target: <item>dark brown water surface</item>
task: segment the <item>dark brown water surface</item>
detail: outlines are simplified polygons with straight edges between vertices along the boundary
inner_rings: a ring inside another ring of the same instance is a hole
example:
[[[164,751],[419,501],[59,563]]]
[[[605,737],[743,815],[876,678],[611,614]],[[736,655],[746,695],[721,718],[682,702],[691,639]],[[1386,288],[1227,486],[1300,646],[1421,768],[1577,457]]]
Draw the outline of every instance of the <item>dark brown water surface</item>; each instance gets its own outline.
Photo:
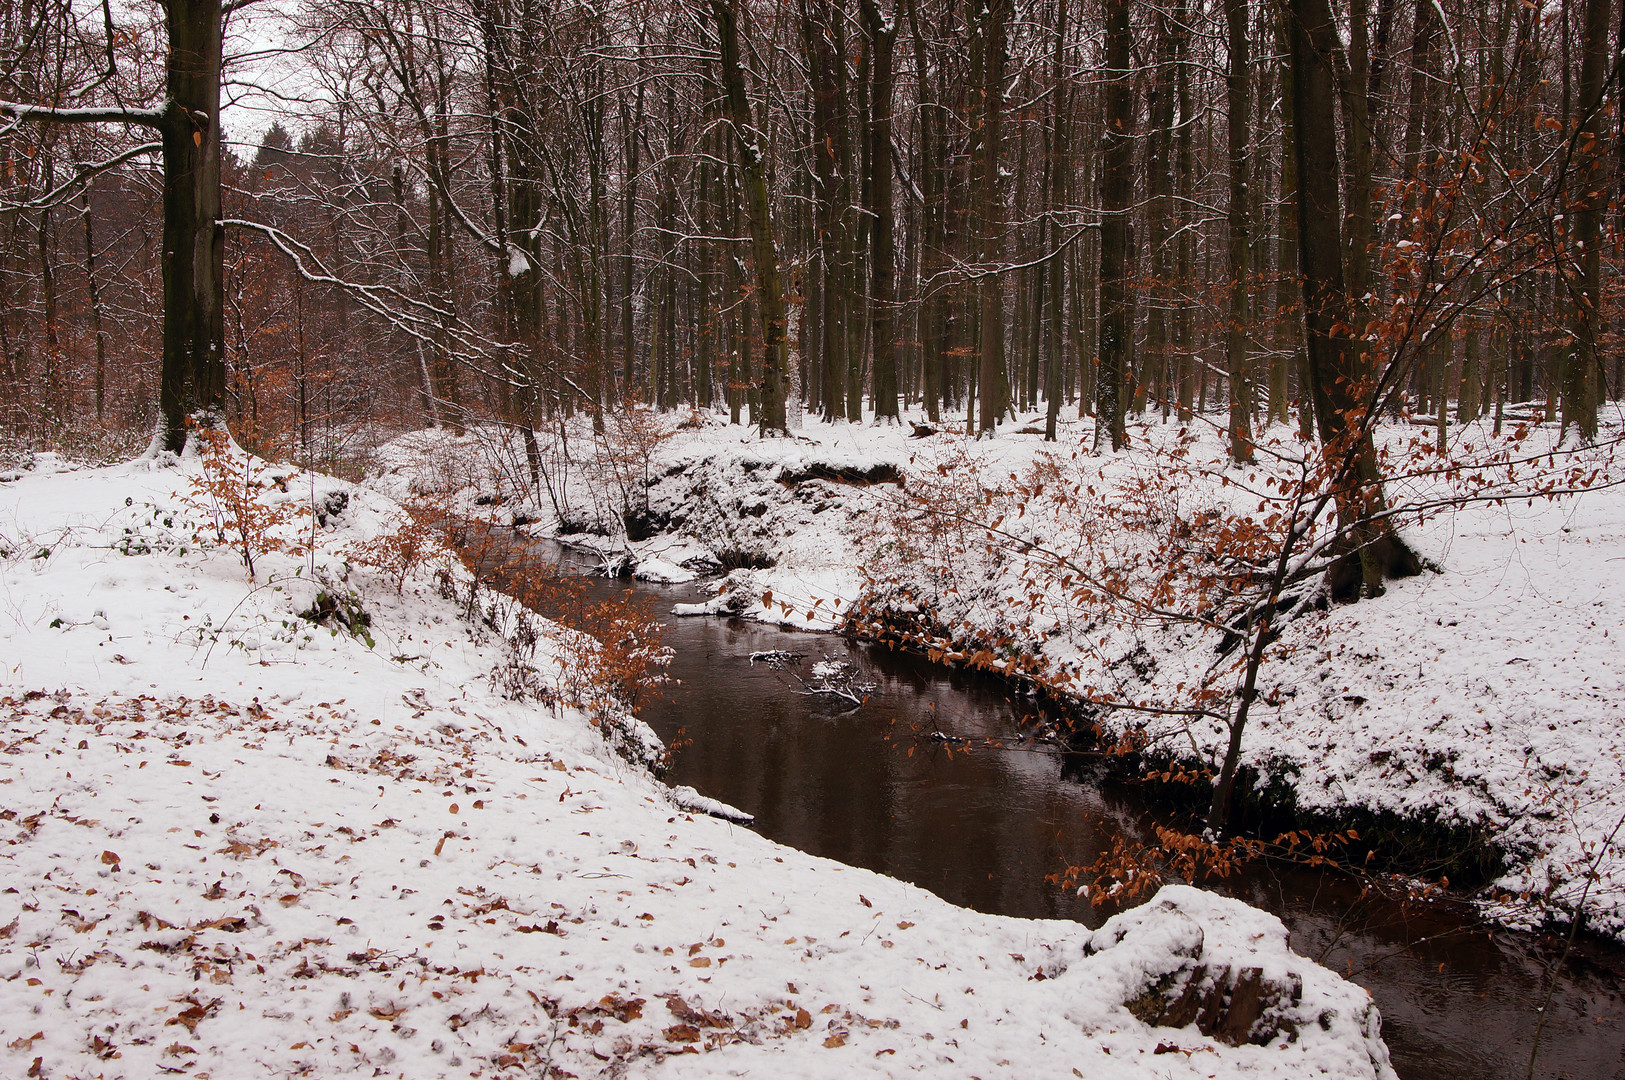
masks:
[[[1000,682],[826,635],[798,634],[735,619],[667,618],[665,642],[675,650],[674,685],[641,713],[666,741],[691,740],[677,755],[670,779],[751,812],[762,834],[802,850],[911,881],[956,904],[995,914],[1073,919],[1097,926],[1109,912],[1045,880],[1068,865],[1086,865],[1117,836],[1144,837],[1159,813],[1131,786],[1097,777],[1086,762],[1043,744],[1021,746],[1031,708]],[[1279,915],[1291,930],[1293,947],[1368,988],[1379,1006],[1396,1070],[1404,1080],[1526,1078],[1540,1007],[1560,946],[1529,935],[1487,932],[1455,905],[1414,904],[1371,896],[1334,871],[1255,865],[1240,880],[1196,883],[1225,891]],[[1625,1080],[1625,951],[1603,948],[1559,971],[1533,1075],[1574,1080]],[[827,655],[854,663],[876,687],[862,706],[806,694],[796,676],[748,658],[769,649],[806,654],[794,671],[806,680],[811,663]],[[667,612],[672,604],[703,598],[698,589],[637,584]],[[592,587],[607,597],[628,584],[604,581]],[[937,731],[969,742],[948,745],[930,736]]]

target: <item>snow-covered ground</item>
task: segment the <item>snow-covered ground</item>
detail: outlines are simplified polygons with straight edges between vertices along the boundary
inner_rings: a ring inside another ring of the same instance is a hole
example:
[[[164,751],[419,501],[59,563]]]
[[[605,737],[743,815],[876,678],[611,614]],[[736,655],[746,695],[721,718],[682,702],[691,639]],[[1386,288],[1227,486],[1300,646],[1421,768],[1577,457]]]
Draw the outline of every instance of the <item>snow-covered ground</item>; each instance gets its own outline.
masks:
[[[1279,921],[1250,907],[1177,886],[1092,933],[1078,924],[987,917],[953,907],[912,886],[781,848],[669,791],[640,764],[642,728],[601,705],[583,712],[579,639],[470,584],[463,571],[427,551],[393,579],[375,541],[403,522],[385,496],[318,476],[251,469],[250,512],[262,515],[252,578],[197,480],[198,461],[74,471],[46,457],[0,486],[0,1076],[597,1076],[1392,1076],[1367,993],[1290,952]],[[808,585],[852,568],[813,566]]]
[[[542,463],[554,504],[527,497],[518,455],[490,453],[476,437],[455,446],[436,434],[403,439],[385,455],[380,483],[404,496],[413,484],[498,516],[520,511],[548,533],[561,505],[577,530],[568,537],[667,581],[681,572],[732,570],[698,612],[726,612],[813,628],[833,628],[855,599],[929,612],[968,649],[992,645],[996,664],[1036,657],[1075,694],[1177,704],[1181,687],[1207,687],[1221,704],[1229,692],[1212,629],[1075,600],[1068,582],[1125,573],[1129,592],[1169,557],[1113,528],[1137,483],[1167,493],[1160,503],[1134,502],[1140,523],[1201,522],[1207,510],[1262,520],[1271,477],[1291,479],[1289,462],[1227,469],[1220,432],[1201,425],[1131,425],[1131,450],[1119,455],[1090,453],[1092,423],[1064,422],[1059,443],[1043,443],[1039,424],[1005,427],[995,440],[967,440],[949,431],[914,440],[908,427],[808,422],[792,439],[769,439],[707,419],[637,442],[652,537],[628,543],[614,516],[625,487],[605,483],[606,466],[564,468],[556,451]],[[1431,566],[1423,575],[1391,583],[1386,597],[1288,619],[1264,666],[1242,761],[1311,811],[1362,811],[1479,836],[1504,853],[1509,869],[1483,896],[1487,910],[1518,926],[1585,903],[1594,930],[1625,939],[1625,649],[1625,491],[1616,455],[1624,425],[1610,414],[1599,446],[1576,457],[1545,457],[1556,431],[1537,425],[1520,444],[1475,425],[1451,434],[1455,459],[1496,463],[1474,473],[1448,469],[1427,454],[1433,430],[1400,425],[1383,431],[1383,444],[1410,476],[1388,486],[1392,506],[1424,508],[1442,498],[1468,497],[1461,508],[1403,518],[1406,539]],[[1216,763],[1228,734],[1220,723],[1118,711],[1107,720],[1154,743]],[[615,433],[596,444],[584,431],[573,446],[576,460],[627,456]],[[1553,498],[1489,497],[1566,486],[1578,475],[1592,490]],[[1289,430],[1270,432],[1282,454],[1296,453]],[[423,464],[438,459],[464,463],[464,474]],[[991,545],[982,526],[996,521],[1003,532]],[[475,492],[506,501],[477,508]]]

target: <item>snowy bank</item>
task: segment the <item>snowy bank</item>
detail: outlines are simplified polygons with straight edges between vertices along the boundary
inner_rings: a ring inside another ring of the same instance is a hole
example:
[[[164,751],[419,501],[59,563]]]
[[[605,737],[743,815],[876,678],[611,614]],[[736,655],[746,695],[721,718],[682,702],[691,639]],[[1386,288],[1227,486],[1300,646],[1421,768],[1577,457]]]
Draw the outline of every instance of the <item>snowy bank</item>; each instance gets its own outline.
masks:
[[[1497,490],[1538,490],[1571,466],[1543,459],[1557,433],[1537,425],[1517,447],[1477,424],[1453,430],[1453,454],[1515,463],[1484,472],[1484,488],[1429,461],[1389,488],[1394,505],[1419,507],[1464,494],[1477,501],[1406,526],[1406,537],[1432,568],[1372,601],[1292,614],[1265,664],[1241,756],[1258,789],[1332,820],[1391,822],[1480,846],[1475,859],[1500,858],[1504,868],[1481,896],[1487,911],[1517,926],[1586,905],[1593,930],[1625,938],[1625,789],[1619,701],[1625,700],[1625,578],[1625,504],[1614,459],[1622,421],[1606,417],[1596,454],[1571,460],[1573,469],[1598,469],[1596,489],[1552,498],[1486,500]],[[635,565],[644,558],[720,574],[714,599],[681,612],[735,615],[832,630],[857,599],[901,618],[928,616],[993,667],[1034,659],[1075,695],[1170,701],[1171,688],[1214,684],[1221,634],[1190,623],[1102,615],[1070,600],[1066,580],[1158,558],[1089,516],[1110,499],[1144,498],[1143,520],[1198,522],[1209,513],[1257,514],[1292,470],[1286,460],[1245,469],[1227,467],[1222,433],[1196,425],[1136,424],[1126,453],[1092,454],[1092,424],[1063,421],[1060,442],[1048,444],[1012,424],[992,440],[966,440],[948,431],[915,440],[904,426],[809,422],[790,439],[759,439],[753,431],[709,422],[672,430],[650,453],[641,519],[655,531],[632,541],[605,512],[589,437],[562,488],[576,501],[564,516],[596,525],[566,538]],[[1112,739],[1127,729],[1148,746],[1215,765],[1228,737],[1221,722],[1120,712],[1106,716]],[[1400,424],[1380,433],[1398,459],[1424,452],[1434,436]],[[467,493],[518,490],[524,478],[492,466],[466,477]],[[422,446],[393,449],[406,476],[424,477]],[[1291,455],[1290,431],[1269,433]],[[979,526],[1002,522],[996,542]]]
[[[692,814],[640,765],[631,725],[609,746],[604,718],[565,704],[577,642],[426,558],[396,578],[356,554],[403,522],[387,498],[324,478],[269,470],[254,502],[321,510],[271,525],[252,580],[196,490],[197,463],[162,468],[144,462],[96,471],[28,472],[0,486],[0,654],[6,658],[0,693],[0,1075],[147,1077],[162,1075],[598,1076],[1392,1076],[1368,994],[1290,951],[1280,922],[1243,904],[1176,887],[1093,933],[1076,924],[978,916],[895,880],[806,856],[718,818]],[[520,625],[543,630],[541,641],[515,645]]]

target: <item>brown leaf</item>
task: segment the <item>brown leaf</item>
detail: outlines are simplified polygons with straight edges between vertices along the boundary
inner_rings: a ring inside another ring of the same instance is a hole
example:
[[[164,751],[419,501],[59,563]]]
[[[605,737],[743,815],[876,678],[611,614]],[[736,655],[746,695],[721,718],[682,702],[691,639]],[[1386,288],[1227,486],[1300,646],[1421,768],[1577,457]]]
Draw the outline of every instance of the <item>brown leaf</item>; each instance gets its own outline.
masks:
[[[117,868],[120,862],[120,856],[109,850],[104,850],[100,856],[100,860],[102,864]]]
[[[516,931],[522,933],[546,933],[563,936],[556,920],[550,920],[544,925],[520,925],[515,927]]]
[[[405,1006],[388,1005],[368,1009],[369,1014],[380,1020],[393,1021],[407,1011]]]
[[[33,1043],[45,1037],[43,1031],[38,1031],[34,1035],[24,1038],[19,1038],[7,1044],[8,1048],[14,1050],[25,1051],[31,1049]]]
[[[797,1008],[793,1021],[795,1028],[804,1030],[810,1028],[812,1024],[812,1015],[804,1008]]]
[[[645,999],[637,998],[628,1000],[614,994],[605,996],[599,1000],[599,1010],[609,1013],[622,1023],[641,1018],[642,1014],[642,1007],[645,1003]]]
[[[834,1048],[844,1046],[846,1042],[846,1034],[839,1032],[835,1032],[826,1038],[823,1043],[824,1048]]]
[[[165,1026],[178,1024],[183,1025],[195,1036],[198,1023],[216,1013],[220,1004],[220,998],[207,1002],[199,1002],[194,998],[188,997],[181,1000],[189,1003],[190,1007],[166,1021]]]
[[[138,911],[137,919],[143,929],[151,930],[155,928],[161,930],[175,928],[175,924],[170,923],[165,920],[146,911]]]
[[[731,1019],[724,1014],[709,1012],[695,1007],[686,1002],[680,995],[672,994],[665,999],[668,1010],[677,1018],[685,1023],[716,1028],[727,1028],[733,1025]]]
[[[681,1023],[664,1029],[663,1034],[668,1041],[677,1042],[697,1042],[701,1036],[700,1030],[689,1024]]]

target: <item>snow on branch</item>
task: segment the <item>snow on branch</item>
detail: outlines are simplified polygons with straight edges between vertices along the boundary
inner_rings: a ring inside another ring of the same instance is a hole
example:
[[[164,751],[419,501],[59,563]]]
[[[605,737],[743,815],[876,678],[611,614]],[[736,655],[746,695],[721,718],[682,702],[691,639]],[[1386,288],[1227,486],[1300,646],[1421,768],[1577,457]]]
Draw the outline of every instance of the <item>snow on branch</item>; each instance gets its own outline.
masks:
[[[162,108],[136,109],[121,107],[92,107],[64,108],[0,101],[0,116],[9,117],[17,121],[30,120],[57,123],[83,124],[92,123],[125,123],[155,128],[162,127],[166,111]]]

